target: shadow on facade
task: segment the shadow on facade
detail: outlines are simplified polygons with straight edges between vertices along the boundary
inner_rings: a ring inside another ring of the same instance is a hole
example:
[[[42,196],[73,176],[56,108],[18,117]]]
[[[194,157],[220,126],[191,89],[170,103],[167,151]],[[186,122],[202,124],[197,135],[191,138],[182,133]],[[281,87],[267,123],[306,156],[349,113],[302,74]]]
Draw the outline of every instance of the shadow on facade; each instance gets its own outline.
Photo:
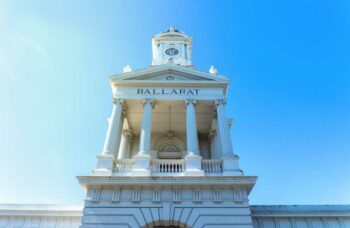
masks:
[[[142,227],[144,228],[187,228],[191,227],[189,226],[184,223],[177,221],[172,220],[170,221],[162,221],[152,222],[147,224]]]

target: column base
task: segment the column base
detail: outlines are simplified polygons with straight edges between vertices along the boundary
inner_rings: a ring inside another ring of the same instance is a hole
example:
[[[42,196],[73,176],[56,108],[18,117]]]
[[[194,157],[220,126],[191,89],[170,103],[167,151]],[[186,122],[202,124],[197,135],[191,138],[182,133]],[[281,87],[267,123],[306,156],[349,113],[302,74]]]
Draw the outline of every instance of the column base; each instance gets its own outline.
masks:
[[[186,165],[185,176],[204,176],[204,172],[202,169],[201,165],[202,157],[198,155],[188,155],[185,157]]]
[[[242,170],[238,170],[234,171],[223,171],[223,176],[244,176],[244,174]]]
[[[202,170],[186,170],[184,173],[185,176],[205,176],[204,171]]]
[[[148,154],[140,154],[136,156],[134,160],[134,165],[133,169],[131,173],[131,176],[151,176],[150,164],[151,160],[151,156]]]
[[[114,156],[112,155],[100,155],[102,156],[97,156],[97,163],[96,168],[92,170],[92,175],[95,176],[111,176],[113,171],[113,169],[114,163],[113,165],[114,160]]]
[[[223,176],[244,176],[244,175],[243,171],[239,168],[239,157],[235,155],[236,156],[230,157],[224,157],[223,160]]]

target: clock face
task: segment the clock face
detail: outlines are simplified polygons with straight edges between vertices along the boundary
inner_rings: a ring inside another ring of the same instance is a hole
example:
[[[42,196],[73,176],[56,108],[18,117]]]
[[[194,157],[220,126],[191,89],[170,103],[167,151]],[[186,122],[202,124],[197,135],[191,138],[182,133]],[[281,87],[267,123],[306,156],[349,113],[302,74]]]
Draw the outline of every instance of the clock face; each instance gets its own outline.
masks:
[[[169,48],[165,50],[165,53],[170,56],[173,56],[178,54],[178,50],[174,48]]]

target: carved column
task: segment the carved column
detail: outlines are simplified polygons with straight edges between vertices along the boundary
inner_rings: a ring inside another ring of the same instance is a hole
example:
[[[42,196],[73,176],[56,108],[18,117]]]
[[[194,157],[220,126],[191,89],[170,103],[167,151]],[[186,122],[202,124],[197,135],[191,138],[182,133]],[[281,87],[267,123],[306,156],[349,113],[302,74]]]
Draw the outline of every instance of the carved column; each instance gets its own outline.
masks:
[[[109,125],[106,136],[103,150],[102,155],[115,155],[117,151],[116,152],[116,148],[120,148],[119,147],[118,143],[120,142],[122,123],[123,124],[122,118],[123,116],[123,108],[124,100],[122,99],[114,99],[113,102],[113,107],[112,114],[110,118]]]
[[[149,155],[150,153],[151,134],[152,118],[152,111],[154,104],[154,100],[146,99],[144,101],[143,99],[144,110],[142,118],[142,123],[140,135],[139,154],[140,155]]]
[[[150,168],[150,163],[151,159],[150,152],[151,137],[152,115],[152,111],[154,104],[154,100],[146,99],[147,100],[143,100],[144,110],[142,118],[142,123],[141,127],[140,136],[139,151],[135,158],[134,163],[134,165],[132,173],[133,176],[150,176],[151,173]]]
[[[217,112],[218,130],[220,133],[220,140],[223,156],[224,157],[233,157],[234,155],[230,134],[227,122],[226,113],[226,101],[222,99],[223,100],[216,100],[215,105],[216,103]]]
[[[223,99],[219,100],[216,100],[215,103],[217,111],[217,122],[219,137],[219,142],[220,142],[223,161],[223,175],[228,176],[242,176],[243,172],[239,169],[238,161],[239,157],[235,155],[233,151],[231,138],[227,121],[226,112],[226,101]]]
[[[110,118],[104,145],[103,150],[100,156],[98,156],[98,160],[97,164],[96,169],[93,170],[93,175],[111,175],[113,168],[113,161],[117,154],[119,148],[119,144],[121,139],[121,133],[123,125],[123,118],[124,100],[117,98],[113,100],[113,108],[112,113]]]
[[[196,103],[196,100],[187,100],[185,101],[186,107],[186,127],[187,147],[187,155],[194,156],[199,156],[198,136],[197,132],[196,115],[195,107]]]
[[[132,131],[130,130],[124,130],[122,134],[119,150],[118,157],[118,159],[127,159],[129,158],[130,144],[132,140]]]
[[[188,176],[204,176],[204,172],[201,167],[202,158],[200,155],[199,147],[198,142],[197,126],[196,121],[196,112],[195,108],[196,102],[195,100],[187,100],[185,101],[186,107],[186,126],[187,148],[187,154],[185,158],[186,162],[186,168],[185,175]]]

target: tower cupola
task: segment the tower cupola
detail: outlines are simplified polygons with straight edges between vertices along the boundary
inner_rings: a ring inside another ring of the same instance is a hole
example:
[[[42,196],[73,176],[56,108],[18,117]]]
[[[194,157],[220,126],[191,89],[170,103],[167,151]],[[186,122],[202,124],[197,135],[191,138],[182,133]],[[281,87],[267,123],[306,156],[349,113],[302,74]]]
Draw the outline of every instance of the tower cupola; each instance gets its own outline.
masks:
[[[152,64],[153,66],[171,63],[180,65],[185,66],[192,66],[191,60],[192,52],[192,38],[188,36],[183,32],[176,29],[171,26],[169,29],[156,35],[152,39],[152,54],[153,52]]]

